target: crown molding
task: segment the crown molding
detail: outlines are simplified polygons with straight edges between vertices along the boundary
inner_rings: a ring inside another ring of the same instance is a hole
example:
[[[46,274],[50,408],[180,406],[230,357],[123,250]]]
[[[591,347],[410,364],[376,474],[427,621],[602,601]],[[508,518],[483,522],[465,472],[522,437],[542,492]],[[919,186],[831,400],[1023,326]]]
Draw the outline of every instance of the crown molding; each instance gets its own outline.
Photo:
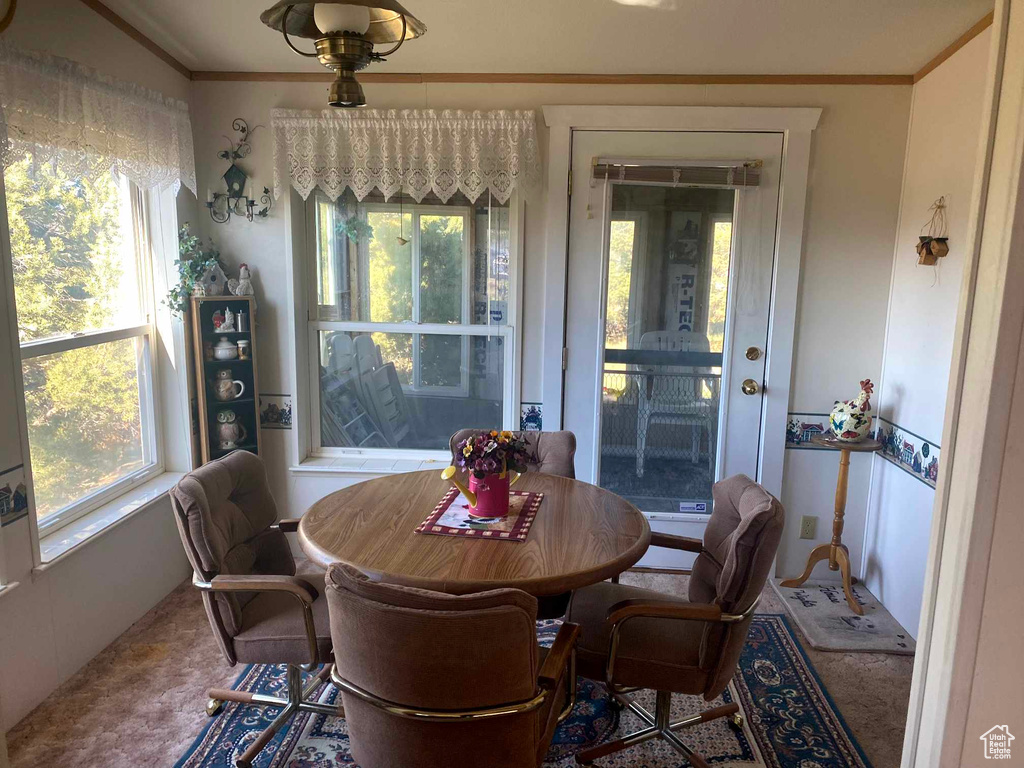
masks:
[[[917,72],[913,76],[913,83],[918,82],[948,59],[987,28],[993,24],[994,12],[990,12],[926,64]]]
[[[192,79],[192,71],[167,51],[112,10],[99,0],[79,0],[85,5],[152,53],[174,69],[188,79]]]
[[[361,73],[359,80],[365,83],[392,84],[416,84],[437,83],[460,84],[564,84],[587,85],[881,85],[888,86],[913,85],[931,72],[992,24],[994,13],[990,12],[914,74],[633,74],[529,73]],[[334,74],[327,72],[273,72],[193,71],[99,0],[79,0],[84,4],[188,79],[201,82],[331,82]]]
[[[566,73],[364,73],[359,74],[360,83],[389,83],[423,84],[432,83],[467,84],[560,84],[595,85],[913,85],[913,75],[866,74],[862,75],[720,74],[687,75],[681,74],[588,74]],[[193,81],[216,82],[295,82],[324,83],[333,81],[333,74],[328,72],[251,72],[226,71],[193,71],[192,76]]]

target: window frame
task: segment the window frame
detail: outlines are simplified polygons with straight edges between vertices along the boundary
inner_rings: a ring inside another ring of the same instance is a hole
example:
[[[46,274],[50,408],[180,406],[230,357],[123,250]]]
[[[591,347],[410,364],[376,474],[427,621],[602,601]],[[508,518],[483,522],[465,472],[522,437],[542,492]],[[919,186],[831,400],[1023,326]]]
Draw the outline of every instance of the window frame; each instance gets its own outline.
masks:
[[[639,348],[640,344],[642,312],[647,277],[648,257],[647,247],[648,243],[648,211],[617,211],[610,214],[609,223],[609,243],[611,223],[628,220],[634,224],[633,257],[636,268],[631,270],[630,289],[630,300],[627,311],[627,337],[630,347]],[[606,278],[603,316],[602,321],[606,320],[608,287]],[[610,265],[610,253],[607,257]],[[606,272],[610,267],[605,265]]]
[[[460,327],[471,325],[465,321],[471,314],[472,281],[470,277],[472,269],[472,246],[470,241],[472,207],[422,204],[404,205],[388,203],[360,203],[360,214],[367,223],[371,213],[396,213],[401,216],[408,212],[412,218],[410,241],[412,303],[412,317],[408,323],[419,325],[439,325]],[[460,313],[463,322],[448,324],[423,324],[420,320],[422,258],[419,257],[421,241],[420,219],[424,216],[461,216],[464,227]],[[431,386],[422,384],[421,354],[419,340],[423,333],[412,333],[412,384],[403,386],[404,391],[425,396],[469,396],[469,338],[464,336],[461,346],[460,386]],[[357,256],[361,270],[369,265],[369,243],[360,243],[357,247]],[[398,324],[408,327],[406,322],[401,320]],[[366,321],[376,325],[381,325],[372,321]]]
[[[306,202],[296,197],[290,199],[289,224],[294,227],[301,222],[301,238],[294,230],[288,254],[293,274],[305,284],[305,290],[296,290],[295,338],[304,348],[296,355],[295,438],[297,460],[352,457],[433,460],[450,460],[448,449],[368,448],[321,445],[320,420],[320,333],[325,331],[401,333],[413,335],[454,335],[463,337],[463,360],[468,360],[471,336],[501,337],[503,341],[502,429],[518,429],[521,393],[521,321],[525,203],[517,190],[509,199],[509,289],[506,323],[499,325],[491,324],[489,312],[487,324],[447,324],[412,322],[378,323],[367,321],[319,320],[319,299],[317,201],[312,195]],[[466,216],[466,232],[470,231],[473,207],[424,204],[360,203],[361,210],[418,211],[448,214],[459,212]],[[463,318],[469,318],[472,308],[472,281],[470,277],[473,255],[472,240],[467,236],[464,244],[467,260],[464,264],[463,297]],[[468,365],[462,365],[464,387],[425,387],[418,390],[403,386],[404,390],[419,396],[468,395]],[[414,276],[415,298],[419,292]],[[414,236],[419,237],[418,227],[414,226]]]
[[[100,330],[73,333],[19,343],[22,376],[25,361],[40,357],[127,339],[136,339],[140,342],[136,348],[140,420],[144,466],[111,483],[82,496],[72,503],[41,519],[35,511],[37,529],[40,536],[49,535],[86,515],[115,498],[146,482],[164,471],[158,396],[157,332],[153,319],[155,312],[154,280],[148,226],[150,211],[146,197],[134,183],[129,180],[128,185],[132,215],[134,249],[139,279],[140,304],[142,323],[116,325]],[[28,446],[31,453],[31,435],[27,434]],[[21,392],[24,407],[24,388]]]

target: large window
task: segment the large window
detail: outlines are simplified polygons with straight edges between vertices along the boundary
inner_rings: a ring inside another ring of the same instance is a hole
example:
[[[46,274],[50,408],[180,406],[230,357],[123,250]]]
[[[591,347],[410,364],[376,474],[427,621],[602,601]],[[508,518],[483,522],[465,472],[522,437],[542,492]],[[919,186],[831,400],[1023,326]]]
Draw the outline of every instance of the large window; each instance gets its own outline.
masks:
[[[348,193],[335,202],[318,193],[309,200],[309,223],[316,249],[311,278],[310,353],[313,388],[310,399],[314,450],[321,453],[357,448],[446,450],[449,434],[464,426],[513,426],[513,402],[515,279],[513,264],[510,207],[490,204],[486,198],[473,203],[458,195],[449,202],[369,199],[359,203]]]
[[[36,513],[41,529],[64,525],[159,470],[154,430],[153,373],[150,276],[140,253],[144,237],[144,207],[140,193],[129,182],[105,175],[92,179],[78,176],[73,156],[65,163],[36,163],[28,156],[8,167],[4,173]]]

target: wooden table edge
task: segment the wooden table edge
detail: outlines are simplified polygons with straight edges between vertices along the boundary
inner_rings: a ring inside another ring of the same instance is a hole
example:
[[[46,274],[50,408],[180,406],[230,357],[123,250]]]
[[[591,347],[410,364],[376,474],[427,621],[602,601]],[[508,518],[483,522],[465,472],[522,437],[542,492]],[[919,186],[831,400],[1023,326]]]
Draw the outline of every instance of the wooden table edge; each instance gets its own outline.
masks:
[[[306,518],[305,513],[300,520],[297,535],[300,548],[313,564],[326,570],[333,563],[344,563],[374,579],[378,579],[394,584],[453,594],[465,594],[503,588],[516,588],[537,596],[557,595],[606,580],[627,570],[644,556],[649,547],[652,534],[650,524],[646,517],[635,505],[623,499],[637,515],[642,525],[642,531],[637,539],[629,549],[598,569],[574,572],[555,576],[517,580],[513,583],[489,581],[459,580],[444,580],[375,571],[371,571],[357,564],[342,560],[321,548],[307,536],[304,525]],[[492,545],[505,546],[518,546],[519,542],[486,542]]]

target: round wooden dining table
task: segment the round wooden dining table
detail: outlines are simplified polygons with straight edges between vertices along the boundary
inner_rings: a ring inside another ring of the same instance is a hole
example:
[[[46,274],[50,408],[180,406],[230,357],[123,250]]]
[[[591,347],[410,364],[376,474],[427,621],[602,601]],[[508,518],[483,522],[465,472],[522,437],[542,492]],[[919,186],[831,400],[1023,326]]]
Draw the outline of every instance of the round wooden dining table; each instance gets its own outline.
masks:
[[[636,563],[648,549],[651,533],[646,519],[633,505],[611,492],[582,481],[527,471],[515,485],[515,490],[541,492],[543,498],[525,542],[424,534],[416,531],[451,487],[436,469],[377,478],[341,489],[314,503],[300,521],[298,535],[301,548],[310,560],[324,568],[335,562],[347,563],[375,579],[454,594],[463,594],[510,586],[539,597],[557,595],[616,576]]]

